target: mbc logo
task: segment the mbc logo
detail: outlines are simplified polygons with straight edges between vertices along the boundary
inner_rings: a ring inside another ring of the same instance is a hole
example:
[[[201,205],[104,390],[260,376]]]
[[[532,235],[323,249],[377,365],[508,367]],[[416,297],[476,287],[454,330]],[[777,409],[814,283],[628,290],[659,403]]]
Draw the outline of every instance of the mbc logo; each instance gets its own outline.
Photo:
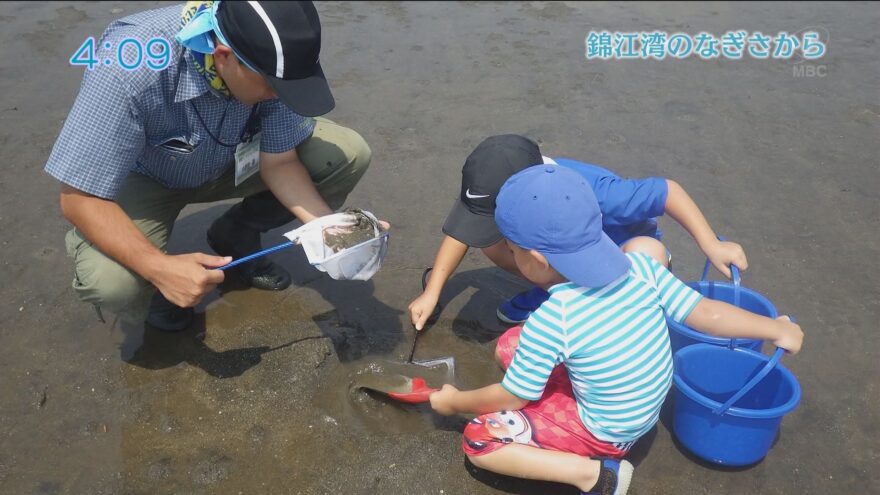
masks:
[[[800,63],[801,64],[796,64],[792,67],[793,71],[793,77],[800,78],[812,78],[817,77],[822,78],[826,77],[828,73],[826,65],[819,65]]]

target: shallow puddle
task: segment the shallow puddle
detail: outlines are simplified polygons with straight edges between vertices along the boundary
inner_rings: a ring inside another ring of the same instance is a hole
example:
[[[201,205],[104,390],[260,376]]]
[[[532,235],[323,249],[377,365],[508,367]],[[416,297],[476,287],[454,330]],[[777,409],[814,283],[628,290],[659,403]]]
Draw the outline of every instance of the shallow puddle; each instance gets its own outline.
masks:
[[[433,413],[429,404],[412,405],[398,402],[370,389],[382,389],[402,385],[404,377],[422,377],[428,386],[438,388],[447,383],[465,389],[486,385],[500,379],[501,372],[492,360],[492,345],[469,342],[451,334],[451,321],[441,320],[419,339],[415,360],[432,360],[451,356],[455,358],[454,372],[450,372],[445,365],[427,367],[404,362],[403,358],[396,360],[369,356],[361,360],[338,364],[324,379],[321,387],[315,391],[314,400],[315,406],[329,415],[339,420],[341,428],[360,434],[381,434],[422,433],[436,429],[445,419]],[[411,341],[400,347],[408,348]]]
[[[127,491],[139,493],[196,493],[222,486],[224,493],[246,492],[255,478],[261,486],[276,487],[292,483],[316,487],[315,494],[334,491],[328,478],[339,466],[361,465],[383,452],[442,438],[449,448],[457,449],[456,432],[461,431],[463,417],[440,417],[426,404],[402,404],[369,389],[400,385],[401,377],[421,377],[433,388],[449,383],[466,390],[498,381],[502,374],[493,359],[494,343],[502,328],[488,329],[473,321],[441,319],[420,336],[414,357],[416,361],[455,356],[454,376],[444,366],[426,367],[406,363],[414,332],[407,322],[380,314],[353,319],[309,302],[307,295],[259,294],[250,291],[229,295],[208,305],[207,316],[182,335],[149,331],[127,337],[121,348],[125,356],[118,398],[123,400],[123,418],[107,427],[119,435]]]
[[[399,403],[369,388],[380,389],[400,384],[400,376],[422,376],[430,386],[440,387],[445,381],[445,371],[437,369],[430,369],[382,360],[367,359],[367,360],[337,366],[326,378],[320,389],[315,391],[314,404],[320,410],[337,419],[340,428],[361,435],[381,433],[391,434],[424,432],[433,428],[433,412],[428,404],[413,405]]]

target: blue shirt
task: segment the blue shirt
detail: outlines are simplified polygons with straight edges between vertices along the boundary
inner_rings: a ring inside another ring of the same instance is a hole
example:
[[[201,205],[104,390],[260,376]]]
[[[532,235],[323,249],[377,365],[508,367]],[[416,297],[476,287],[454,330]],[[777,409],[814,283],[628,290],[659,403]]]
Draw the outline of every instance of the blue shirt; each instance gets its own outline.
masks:
[[[663,215],[668,193],[667,181],[660,177],[652,177],[637,179],[622,178],[602,167],[566,158],[552,158],[557,164],[575,171],[585,178],[593,190],[598,201],[603,217],[603,231],[619,246],[635,236],[647,236],[662,240],[662,232],[659,228],[655,217]]]
[[[564,364],[570,378],[581,421],[590,432],[601,440],[616,443],[628,443],[636,440],[656,424],[660,410],[672,381],[673,361],[665,315],[677,322],[683,322],[703,296],[679,280],[652,258],[642,253],[627,253],[632,263],[628,274],[601,288],[585,288],[569,282],[551,287],[549,299],[530,315],[523,327],[517,349],[502,381],[502,386],[516,396],[531,401],[540,400],[550,374],[557,365]]]
[[[235,146],[240,143],[246,125],[250,121],[254,131],[262,130],[261,152],[280,153],[292,149],[312,135],[315,119],[299,116],[276,99],[251,107],[234,98],[224,96],[211,89],[204,77],[196,71],[191,52],[177,43],[174,36],[182,26],[182,4],[131,15],[110,24],[96,45],[95,57],[98,61],[115,60],[117,47],[124,38],[133,38],[143,43],[154,37],[166,38],[171,47],[171,60],[166,69],[156,72],[145,66],[129,71],[114,63],[108,66],[101,64],[85,74],[77,97],[46,164],[45,171],[62,182],[87,193],[107,199],[114,199],[126,176],[133,171],[148,176],[168,188],[194,188],[217,178],[233,166]],[[211,134],[224,144],[217,143]]]

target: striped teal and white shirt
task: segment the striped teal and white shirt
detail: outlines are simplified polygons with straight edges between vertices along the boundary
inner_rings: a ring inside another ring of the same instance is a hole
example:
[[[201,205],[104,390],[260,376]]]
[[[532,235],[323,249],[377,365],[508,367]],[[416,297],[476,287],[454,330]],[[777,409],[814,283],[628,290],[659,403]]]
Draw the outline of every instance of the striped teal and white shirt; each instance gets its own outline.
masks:
[[[661,407],[672,380],[672,357],[665,315],[679,322],[684,321],[702,297],[649,256],[639,253],[628,253],[633,265],[627,275],[601,288],[585,288],[570,282],[550,287],[550,298],[529,317],[522,330],[518,348],[502,382],[505,389],[517,396],[532,401],[540,399],[549,376],[556,365],[564,362],[571,380],[581,419],[588,430],[600,440],[616,443],[633,442],[651,429],[657,421]]]

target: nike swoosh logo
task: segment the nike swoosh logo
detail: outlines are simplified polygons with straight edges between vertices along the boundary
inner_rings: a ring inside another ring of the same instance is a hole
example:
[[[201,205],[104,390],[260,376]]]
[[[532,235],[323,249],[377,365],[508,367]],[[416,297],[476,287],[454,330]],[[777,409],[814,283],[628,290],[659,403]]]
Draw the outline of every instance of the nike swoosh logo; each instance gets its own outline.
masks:
[[[491,196],[489,195],[472,195],[469,190],[466,190],[466,197],[472,199],[485,198]]]

